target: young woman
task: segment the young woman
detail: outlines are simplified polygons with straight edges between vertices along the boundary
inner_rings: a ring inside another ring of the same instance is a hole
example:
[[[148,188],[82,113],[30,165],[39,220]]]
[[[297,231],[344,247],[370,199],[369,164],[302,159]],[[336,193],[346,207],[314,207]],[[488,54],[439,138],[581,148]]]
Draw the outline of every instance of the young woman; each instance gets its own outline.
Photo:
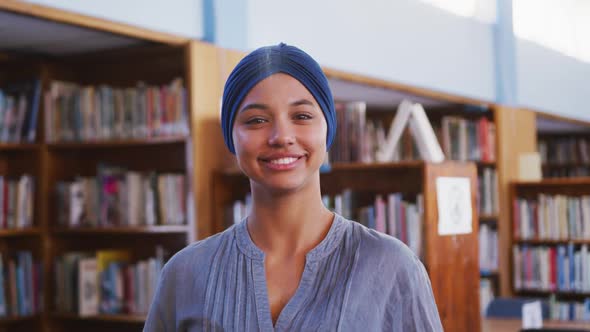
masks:
[[[311,57],[298,48],[282,44],[257,49],[244,58],[232,72],[225,86],[222,107],[222,127],[225,141],[230,151],[236,155],[240,168],[249,177],[253,202],[251,212],[245,220],[221,233],[190,245],[175,255],[164,267],[156,294],[143,331],[443,331],[427,274],[419,259],[400,241],[360,225],[328,210],[321,201],[319,169],[337,130],[333,98],[327,80],[320,67]]]

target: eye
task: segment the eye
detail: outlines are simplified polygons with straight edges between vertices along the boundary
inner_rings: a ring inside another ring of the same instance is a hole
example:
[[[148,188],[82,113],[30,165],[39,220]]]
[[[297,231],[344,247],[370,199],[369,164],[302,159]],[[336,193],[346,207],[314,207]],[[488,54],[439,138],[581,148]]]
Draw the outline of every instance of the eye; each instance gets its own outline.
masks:
[[[298,113],[295,115],[295,119],[298,120],[309,120],[313,119],[313,116],[311,114],[305,113]]]
[[[261,124],[267,121],[263,118],[259,117],[249,118],[245,123],[248,125],[252,125]]]

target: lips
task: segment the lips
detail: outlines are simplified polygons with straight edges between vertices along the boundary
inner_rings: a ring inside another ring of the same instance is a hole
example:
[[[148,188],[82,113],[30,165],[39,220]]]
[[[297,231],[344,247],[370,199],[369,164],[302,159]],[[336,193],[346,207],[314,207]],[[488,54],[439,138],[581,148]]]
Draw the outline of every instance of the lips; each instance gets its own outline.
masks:
[[[299,160],[301,160],[305,155],[285,154],[276,154],[274,155],[266,156],[259,159],[269,168],[275,170],[287,170],[292,168],[296,166]]]

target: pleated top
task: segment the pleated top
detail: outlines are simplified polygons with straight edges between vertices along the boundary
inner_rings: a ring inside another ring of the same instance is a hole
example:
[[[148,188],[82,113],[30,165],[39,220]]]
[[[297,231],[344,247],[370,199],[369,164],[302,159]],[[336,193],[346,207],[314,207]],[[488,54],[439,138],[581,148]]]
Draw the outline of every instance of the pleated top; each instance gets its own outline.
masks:
[[[245,221],[233,226],[221,233],[190,245],[173,256],[164,267],[143,331],[373,331],[443,331],[427,274],[422,264],[409,248],[397,239],[370,229],[336,214],[327,236],[306,255],[305,267],[297,290],[282,310],[273,327],[268,299],[264,261],[266,255],[251,241]]]

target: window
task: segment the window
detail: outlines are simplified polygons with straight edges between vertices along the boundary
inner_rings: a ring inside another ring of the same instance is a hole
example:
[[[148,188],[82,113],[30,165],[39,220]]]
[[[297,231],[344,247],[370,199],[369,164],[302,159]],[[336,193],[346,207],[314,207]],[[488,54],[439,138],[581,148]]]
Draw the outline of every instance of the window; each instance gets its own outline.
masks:
[[[496,19],[496,0],[420,0],[431,5],[452,13],[456,15],[475,19],[485,23],[495,23]]]
[[[513,0],[513,26],[515,35],[519,38],[534,42],[585,62],[590,62],[590,0]]]

